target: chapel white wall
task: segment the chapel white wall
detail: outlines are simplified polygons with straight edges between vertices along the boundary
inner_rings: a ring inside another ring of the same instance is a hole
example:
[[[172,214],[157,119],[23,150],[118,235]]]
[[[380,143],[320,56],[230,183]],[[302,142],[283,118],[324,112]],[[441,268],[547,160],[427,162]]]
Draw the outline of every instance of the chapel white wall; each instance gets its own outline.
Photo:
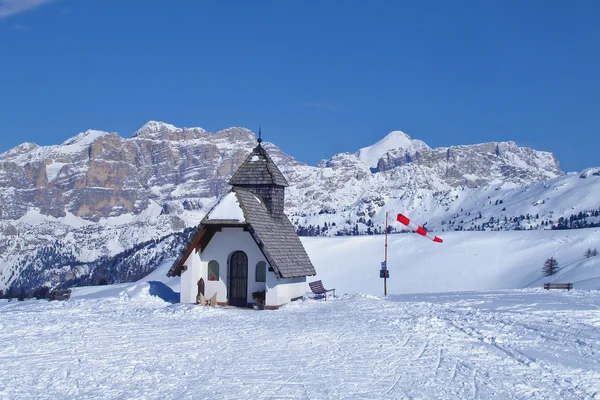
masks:
[[[265,290],[266,286],[265,282],[255,282],[256,264],[260,261],[264,261],[269,266],[267,261],[249,232],[243,230],[243,228],[223,228],[221,232],[216,232],[215,234],[199,257],[199,265],[198,270],[203,272],[195,276],[196,282],[202,277],[205,279],[205,297],[210,298],[217,292],[217,302],[228,302],[228,297],[227,293],[229,284],[228,273],[228,261],[230,256],[236,251],[242,251],[248,256],[248,283],[247,302],[253,302],[252,295],[253,291]],[[219,262],[219,281],[210,281],[207,279],[208,269],[208,263],[212,260]]]
[[[196,303],[196,300],[198,288],[197,283],[202,275],[200,259],[199,255],[194,250],[184,263],[184,270],[181,274],[180,295],[180,303]]]
[[[303,277],[284,279],[276,277],[278,276],[273,272],[267,272],[267,293],[265,301],[265,306],[278,306],[289,303],[292,299],[305,296],[306,292],[306,284],[307,278]]]
[[[275,273],[269,270],[270,265],[259,248],[249,232],[245,231],[241,228],[223,228],[221,232],[216,232],[202,253],[192,252],[184,264],[187,268],[181,275],[181,287],[180,302],[185,303],[196,303],[198,288],[197,284],[201,277],[205,282],[205,296],[208,300],[217,292],[217,302],[223,303],[228,301],[228,289],[229,285],[228,272],[228,262],[230,255],[239,250],[245,252],[248,258],[248,280],[247,303],[255,302],[251,295],[255,291],[266,290],[265,306],[278,306],[288,303],[294,298],[304,296],[306,292],[306,277],[283,279],[277,277]],[[208,281],[208,263],[212,260],[219,262],[219,281]],[[267,270],[265,282],[255,282],[256,266],[259,261],[265,261]]]

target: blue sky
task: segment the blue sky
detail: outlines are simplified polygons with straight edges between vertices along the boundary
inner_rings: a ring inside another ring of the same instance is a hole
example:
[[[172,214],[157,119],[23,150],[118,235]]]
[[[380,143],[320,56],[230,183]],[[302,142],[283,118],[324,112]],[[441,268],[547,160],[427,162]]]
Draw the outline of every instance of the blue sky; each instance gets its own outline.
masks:
[[[566,172],[600,165],[600,76],[600,1],[434,1],[412,2],[390,1],[305,1],[29,0],[0,0],[0,153],[28,140],[43,145],[56,144],[89,128],[118,132],[127,138],[148,120],[161,120],[179,126],[200,126],[213,132],[230,126],[243,126],[255,130],[262,124],[264,136],[298,159],[313,164],[338,152],[353,151],[376,142],[392,130],[401,130],[433,147],[509,140],[555,154]]]

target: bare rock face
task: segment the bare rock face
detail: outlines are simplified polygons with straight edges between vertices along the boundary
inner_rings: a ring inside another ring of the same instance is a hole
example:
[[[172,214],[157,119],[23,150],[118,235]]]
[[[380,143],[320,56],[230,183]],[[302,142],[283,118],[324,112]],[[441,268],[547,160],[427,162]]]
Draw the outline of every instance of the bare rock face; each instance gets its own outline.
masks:
[[[552,154],[518,146],[513,142],[488,143],[446,148],[432,149],[422,142],[414,140],[404,133],[400,136],[394,132],[381,141],[389,145],[389,136],[393,134],[402,147],[382,147],[379,143],[353,154],[345,153],[336,155],[330,159],[321,161],[317,167],[282,166],[282,170],[292,184],[294,189],[288,191],[286,207],[290,214],[300,215],[314,213],[323,210],[345,210],[352,204],[358,210],[365,204],[378,203],[385,196],[397,198],[411,195],[430,196],[434,193],[462,188],[475,188],[497,183],[510,183],[518,185],[526,185],[550,179],[562,175],[558,163]]]
[[[125,139],[114,133],[90,131],[78,135],[59,146],[40,147],[34,144],[24,144],[0,156],[0,198],[4,205],[3,218],[19,219],[31,208],[39,208],[46,214],[56,217],[64,216],[66,212],[91,220],[131,213],[136,214],[147,208],[149,201],[164,202],[189,196],[191,191],[192,197],[210,198],[221,194],[226,188],[225,181],[243,160],[255,143],[255,137],[251,131],[241,128],[232,128],[215,133],[209,133],[200,128],[176,128],[171,125],[150,121],[131,138]],[[180,186],[185,187],[185,191],[174,190]]]
[[[5,230],[1,233],[5,236],[14,236],[18,234],[17,230],[13,225],[9,224],[3,229]]]
[[[376,171],[381,172],[387,171],[410,164],[421,165],[432,169],[436,175],[442,178],[450,185],[454,187],[460,186],[473,187],[485,185],[494,179],[523,185],[555,177],[561,174],[558,162],[551,153],[537,151],[527,148],[519,147],[513,142],[503,142],[501,143],[486,143],[475,145],[433,149],[424,149],[420,151],[410,152],[402,148],[388,151],[379,159]]]
[[[25,268],[44,269],[47,280],[66,268],[75,278],[90,273],[90,266],[73,268],[83,262],[92,263],[181,231],[195,225],[217,198],[229,189],[228,179],[256,144],[256,136],[246,128],[230,128],[217,132],[209,132],[201,128],[179,128],[165,123],[150,121],[127,139],[116,134],[91,130],[81,133],[59,145],[47,146],[25,143],[0,155],[0,290],[16,280]],[[291,185],[286,190],[286,211],[292,219],[315,213],[343,211],[346,215],[372,217],[392,199],[404,199],[416,208],[427,199],[443,204],[448,196],[439,194],[460,188],[473,188],[500,182],[522,185],[543,181],[563,174],[552,154],[518,146],[513,142],[493,143],[432,149],[423,142],[396,130],[379,142],[355,153],[338,154],[316,166],[303,165],[271,143],[262,143]]]
[[[20,219],[30,209],[39,209],[42,214],[59,218],[69,213],[91,221],[127,214],[140,214],[153,201],[159,204],[188,200],[198,203],[222,194],[229,186],[225,183],[255,144],[255,134],[244,128],[230,128],[212,134],[201,128],[179,128],[165,123],[150,121],[127,140],[117,134],[90,130],[65,141],[62,145],[41,147],[31,143],[24,143],[0,156],[0,200],[3,206],[0,219]],[[476,187],[499,181],[522,185],[549,179],[562,174],[552,154],[518,146],[513,142],[493,143],[432,149],[421,141],[412,139],[403,132],[395,131],[374,145],[363,149],[354,154],[338,154],[314,167],[304,165],[284,154],[275,146],[266,144],[270,153],[291,184],[287,201],[288,211],[339,209],[361,201],[363,197],[377,197],[396,190],[442,190],[459,187]]]

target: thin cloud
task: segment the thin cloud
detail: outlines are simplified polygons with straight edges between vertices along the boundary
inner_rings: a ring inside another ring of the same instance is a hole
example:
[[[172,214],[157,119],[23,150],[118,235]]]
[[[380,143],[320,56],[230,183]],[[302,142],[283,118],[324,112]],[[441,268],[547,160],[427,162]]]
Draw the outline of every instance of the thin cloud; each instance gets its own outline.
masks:
[[[316,102],[304,103],[303,106],[308,107],[313,107],[326,109],[330,111],[336,111],[338,107],[330,103],[322,101],[318,101],[320,102]]]
[[[0,0],[0,19],[4,18],[20,13],[31,10],[54,1],[56,0]]]
[[[24,31],[30,30],[31,28],[30,26],[19,24],[14,24],[13,27],[15,30]]]

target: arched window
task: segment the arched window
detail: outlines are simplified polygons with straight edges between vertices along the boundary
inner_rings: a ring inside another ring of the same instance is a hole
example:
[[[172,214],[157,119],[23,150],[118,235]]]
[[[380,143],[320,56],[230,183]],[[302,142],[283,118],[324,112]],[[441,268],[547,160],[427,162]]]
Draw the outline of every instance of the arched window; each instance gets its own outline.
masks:
[[[258,282],[266,282],[266,263],[263,261],[259,261],[256,266],[255,281]]]
[[[208,280],[211,281],[218,281],[219,279],[219,263],[215,260],[211,260],[208,264]]]

